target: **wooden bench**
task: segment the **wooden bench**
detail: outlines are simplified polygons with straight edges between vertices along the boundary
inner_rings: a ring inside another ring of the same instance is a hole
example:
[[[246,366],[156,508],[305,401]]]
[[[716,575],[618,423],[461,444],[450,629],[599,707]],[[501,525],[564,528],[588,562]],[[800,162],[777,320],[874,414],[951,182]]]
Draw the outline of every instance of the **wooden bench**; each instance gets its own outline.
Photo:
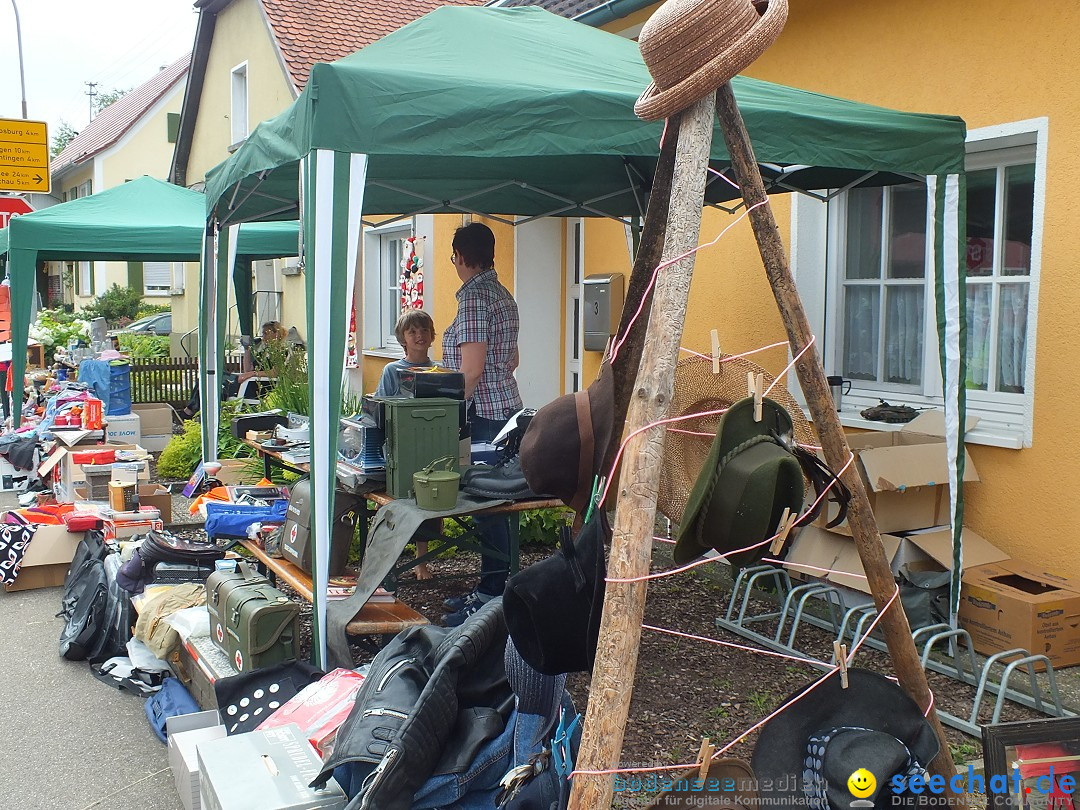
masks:
[[[382,636],[395,635],[406,628],[430,624],[426,618],[396,598],[393,602],[368,602],[346,627],[347,634],[355,636]],[[312,579],[308,573],[284,559],[271,557],[254,541],[249,539],[240,543],[258,561],[258,565],[272,580],[278,579],[288,585],[307,601],[312,602],[313,596]]]

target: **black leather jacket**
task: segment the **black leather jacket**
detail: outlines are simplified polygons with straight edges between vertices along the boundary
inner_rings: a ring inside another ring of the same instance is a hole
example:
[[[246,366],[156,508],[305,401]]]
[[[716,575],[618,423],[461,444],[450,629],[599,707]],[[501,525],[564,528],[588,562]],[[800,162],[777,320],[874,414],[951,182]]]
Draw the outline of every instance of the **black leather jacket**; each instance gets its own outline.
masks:
[[[414,627],[402,632],[375,657],[350,714],[339,729],[333,750],[312,786],[325,784],[336,767],[350,763],[365,777],[364,787],[347,807],[383,810],[409,810],[414,793],[432,776],[466,771],[482,745],[501,734],[514,704],[505,672],[503,660],[507,634],[501,598],[493,599],[460,628]]]

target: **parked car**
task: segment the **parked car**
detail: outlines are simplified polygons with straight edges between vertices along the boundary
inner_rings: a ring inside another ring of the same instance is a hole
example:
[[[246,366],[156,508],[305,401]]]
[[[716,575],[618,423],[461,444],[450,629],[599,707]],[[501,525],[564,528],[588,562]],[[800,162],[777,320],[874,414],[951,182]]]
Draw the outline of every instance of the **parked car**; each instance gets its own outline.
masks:
[[[129,334],[148,334],[167,335],[171,333],[171,312],[164,312],[143,317],[122,328],[108,331],[109,336],[117,335],[122,333]]]

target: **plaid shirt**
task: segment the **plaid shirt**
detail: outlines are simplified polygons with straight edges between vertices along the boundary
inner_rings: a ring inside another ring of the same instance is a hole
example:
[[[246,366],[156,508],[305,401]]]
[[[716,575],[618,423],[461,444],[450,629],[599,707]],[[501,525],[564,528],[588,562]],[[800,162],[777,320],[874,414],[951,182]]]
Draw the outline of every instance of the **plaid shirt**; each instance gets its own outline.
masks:
[[[519,325],[518,307],[512,296],[499,282],[495,270],[491,269],[482,272],[465,282],[456,293],[458,304],[457,317],[443,335],[443,364],[450,369],[461,369],[461,343],[483,343],[487,345],[483,372],[475,390],[473,399],[477,415],[486,419],[505,420],[522,408],[522,402],[513,372],[516,360]]]

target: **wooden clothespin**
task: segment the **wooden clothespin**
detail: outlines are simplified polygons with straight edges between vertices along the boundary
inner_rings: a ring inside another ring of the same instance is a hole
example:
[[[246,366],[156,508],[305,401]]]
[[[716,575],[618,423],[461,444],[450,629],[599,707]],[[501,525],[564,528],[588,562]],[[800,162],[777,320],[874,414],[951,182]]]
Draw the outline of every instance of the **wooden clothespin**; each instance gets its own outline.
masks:
[[[776,535],[770,545],[770,554],[777,555],[781,552],[790,532],[798,518],[798,514],[792,513],[788,507],[785,507],[778,524]]]
[[[712,759],[716,751],[716,747],[712,745],[709,737],[704,737],[699,751],[697,763],[699,767],[698,774],[699,780],[704,781],[707,777],[708,772],[711,765]]]
[[[718,330],[714,329],[710,331],[711,341],[712,370],[714,374],[720,374],[720,347],[718,334]]]
[[[840,670],[841,685],[843,689],[848,689],[848,676],[847,645],[837,640],[833,642],[834,657]]]
[[[747,372],[748,396],[754,397],[754,421],[759,423],[762,419],[762,401],[764,389],[764,381],[762,373]]]

